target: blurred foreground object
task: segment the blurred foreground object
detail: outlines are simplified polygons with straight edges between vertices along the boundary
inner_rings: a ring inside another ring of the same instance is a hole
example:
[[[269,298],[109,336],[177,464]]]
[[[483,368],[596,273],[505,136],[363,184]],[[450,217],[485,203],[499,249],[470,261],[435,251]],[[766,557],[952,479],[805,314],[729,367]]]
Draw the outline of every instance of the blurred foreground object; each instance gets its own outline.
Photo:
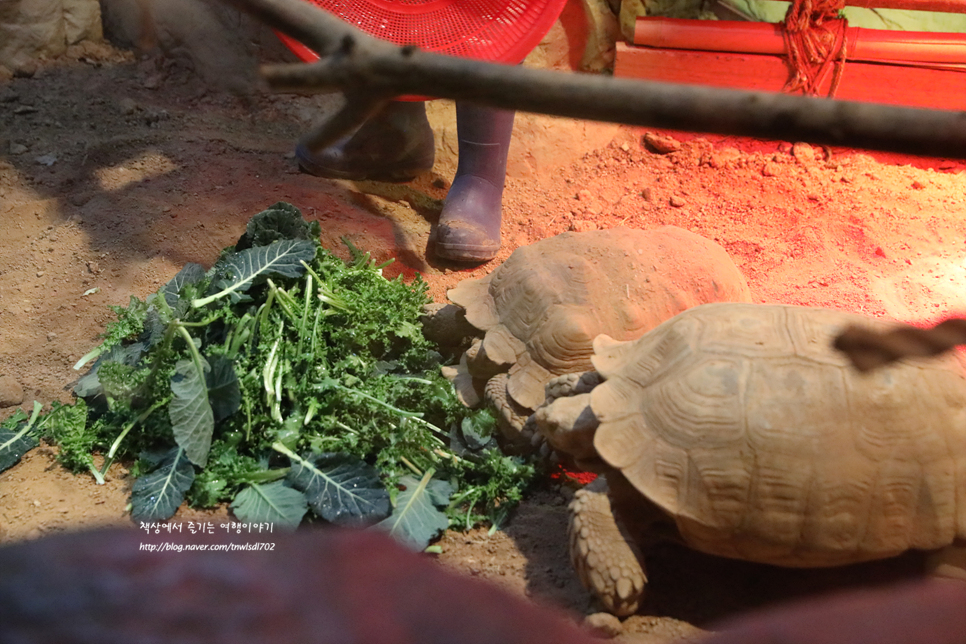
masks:
[[[963,644],[966,640],[966,583],[954,581],[928,581],[884,589],[864,590],[808,600],[772,610],[727,621],[712,627],[720,633],[704,640],[702,644]]]
[[[83,642],[130,644],[141,642],[228,644],[328,644],[452,644],[593,644],[593,640],[557,613],[531,604],[482,581],[461,578],[397,544],[389,537],[375,532],[331,530],[282,534],[230,534],[216,527],[216,535],[168,534],[148,535],[132,530],[96,531],[62,535],[0,549],[0,642],[69,644]],[[149,547],[204,545],[205,551],[148,552]],[[229,550],[260,542],[274,544],[272,550]]]

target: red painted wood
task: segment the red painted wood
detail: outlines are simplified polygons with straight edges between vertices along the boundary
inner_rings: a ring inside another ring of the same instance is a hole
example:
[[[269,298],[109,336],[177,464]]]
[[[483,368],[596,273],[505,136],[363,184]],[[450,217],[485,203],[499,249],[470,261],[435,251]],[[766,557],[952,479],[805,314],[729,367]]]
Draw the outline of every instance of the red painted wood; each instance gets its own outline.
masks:
[[[780,55],[784,53],[785,47],[780,25],[773,23],[738,21],[716,21],[642,17],[635,22],[634,44],[662,48]],[[894,60],[956,64],[966,64],[966,34],[951,33],[912,32],[893,30],[880,30],[849,27],[846,32],[847,44],[847,60],[857,60],[870,62]]]
[[[953,13],[966,13],[966,0],[845,0],[845,5],[850,6],[870,8],[881,8]]]
[[[618,43],[614,76],[678,83],[695,84],[742,89],[780,92],[789,76],[789,71],[784,59],[779,56],[649,48]],[[956,71],[882,63],[848,62],[835,98],[839,99],[941,109],[966,110],[966,73]]]

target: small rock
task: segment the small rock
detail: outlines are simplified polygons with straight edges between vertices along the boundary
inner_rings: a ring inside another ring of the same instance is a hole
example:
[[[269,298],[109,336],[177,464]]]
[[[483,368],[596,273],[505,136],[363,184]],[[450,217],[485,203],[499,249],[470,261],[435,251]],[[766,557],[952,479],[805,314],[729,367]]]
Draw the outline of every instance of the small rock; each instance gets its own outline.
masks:
[[[19,143],[11,142],[9,145],[9,153],[12,155],[20,155],[25,153],[29,150],[27,147]]]
[[[584,202],[591,201],[593,197],[592,193],[586,189],[578,191],[576,197],[578,201]]]
[[[620,145],[620,149],[625,152],[629,152],[630,150],[630,146],[625,142]]]
[[[20,405],[24,399],[24,392],[22,387],[18,381],[11,376],[0,376],[0,408],[10,407]]]
[[[87,203],[93,197],[93,193],[86,191],[72,193],[68,197],[69,203],[76,207],[80,207]],[[79,219],[77,223],[80,223]]]
[[[728,164],[735,163],[742,157],[741,151],[732,147],[726,147],[719,150],[716,150],[711,153],[709,162],[712,167],[717,169],[726,167]]]
[[[36,276],[39,277],[43,277],[45,273],[43,272],[45,271],[37,271]]]
[[[48,332],[46,336],[48,341],[52,341],[56,339],[57,338],[57,334],[53,332]]]
[[[917,190],[921,190],[925,188],[925,184],[917,180],[916,180],[911,184],[911,188]]]
[[[57,162],[58,158],[55,154],[48,154],[35,158],[35,163],[49,167],[53,165]]]
[[[589,220],[575,220],[571,223],[570,230],[576,232],[586,232],[598,230],[598,226],[596,222]]]
[[[652,187],[646,187],[642,190],[641,195],[646,201],[651,202],[654,200],[654,193]]]
[[[584,620],[583,624],[586,629],[590,630],[592,634],[598,637],[609,639],[616,637],[623,632],[623,627],[619,619],[615,616],[609,613],[599,612],[587,616]]]
[[[119,109],[123,115],[130,115],[135,113],[139,108],[139,107],[136,101],[128,97],[125,97],[119,101]]]
[[[772,177],[779,176],[781,172],[781,166],[777,163],[773,161],[768,161],[763,167],[761,171],[762,175],[768,177]]]
[[[19,78],[30,78],[36,75],[38,68],[37,62],[32,60],[27,60],[23,61],[20,61],[12,70],[14,77]]]
[[[169,113],[165,110],[152,110],[144,115],[144,123],[149,126],[154,125],[163,120],[167,120],[169,117]]]
[[[659,154],[665,154],[677,151],[681,148],[681,143],[672,137],[651,132],[648,132],[643,135],[643,141],[646,147]]]
[[[793,145],[791,151],[793,157],[800,163],[804,165],[814,164],[816,157],[815,149],[807,143],[799,142]]]
[[[671,206],[678,208],[685,206],[687,202],[682,196],[676,195],[671,195],[669,202]]]

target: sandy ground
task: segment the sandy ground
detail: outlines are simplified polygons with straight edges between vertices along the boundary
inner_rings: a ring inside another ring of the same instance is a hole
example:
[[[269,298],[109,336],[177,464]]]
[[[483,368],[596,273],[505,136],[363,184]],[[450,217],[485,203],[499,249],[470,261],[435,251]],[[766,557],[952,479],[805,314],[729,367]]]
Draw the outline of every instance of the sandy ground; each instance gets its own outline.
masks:
[[[819,305],[916,322],[931,322],[966,310],[966,178],[961,162],[893,157],[788,143],[674,134],[679,150],[658,154],[641,142],[644,130],[521,117],[515,137],[504,208],[504,248],[497,261],[470,271],[426,259],[426,246],[455,167],[451,133],[435,170],[404,185],[328,181],[298,173],[290,150],[319,103],[295,97],[258,97],[246,100],[210,93],[178,64],[161,64],[101,45],[86,45],[31,75],[0,82],[0,393],[27,410],[34,401],[68,400],[75,361],[92,347],[111,314],[106,305],[126,305],[130,294],[146,297],[188,261],[210,266],[220,248],[235,242],[249,216],[278,200],[289,201],[323,223],[324,243],[336,249],[343,234],[379,259],[397,258],[390,271],[424,275],[437,301],[459,280],[485,274],[517,247],[569,230],[675,224],[715,240],[727,249],[749,280],[755,301]],[[713,620],[774,601],[845,584],[880,582],[916,573],[919,556],[834,571],[789,571],[714,559],[669,546],[650,554],[650,591],[640,614],[624,622],[622,641],[663,642],[696,633]],[[566,503],[574,486],[547,480],[539,485],[502,530],[445,534],[439,561],[460,572],[483,578],[580,616],[595,612],[566,559]],[[0,477],[0,544],[105,524],[131,525],[124,512],[130,483],[123,465],[115,464],[104,487],[59,469],[50,448],[40,447]],[[182,507],[180,519],[227,517],[227,510],[201,514]]]

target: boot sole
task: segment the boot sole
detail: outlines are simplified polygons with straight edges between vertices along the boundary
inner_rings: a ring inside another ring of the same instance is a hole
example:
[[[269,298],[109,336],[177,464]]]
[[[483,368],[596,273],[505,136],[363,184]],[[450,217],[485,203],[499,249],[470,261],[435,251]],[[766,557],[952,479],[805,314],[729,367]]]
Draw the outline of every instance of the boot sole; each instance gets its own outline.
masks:
[[[473,247],[449,246],[443,245],[436,242],[434,252],[437,258],[443,259],[456,262],[475,262],[480,263],[492,260],[498,254],[500,247],[493,248]]]
[[[351,170],[321,165],[306,157],[300,146],[296,151],[296,156],[301,172],[324,178],[333,179],[361,181],[375,181],[391,183],[404,183],[412,181],[420,174],[432,169],[432,163],[427,164],[422,162],[411,165],[402,169],[378,168],[355,169]],[[404,163],[395,165],[408,165]]]

